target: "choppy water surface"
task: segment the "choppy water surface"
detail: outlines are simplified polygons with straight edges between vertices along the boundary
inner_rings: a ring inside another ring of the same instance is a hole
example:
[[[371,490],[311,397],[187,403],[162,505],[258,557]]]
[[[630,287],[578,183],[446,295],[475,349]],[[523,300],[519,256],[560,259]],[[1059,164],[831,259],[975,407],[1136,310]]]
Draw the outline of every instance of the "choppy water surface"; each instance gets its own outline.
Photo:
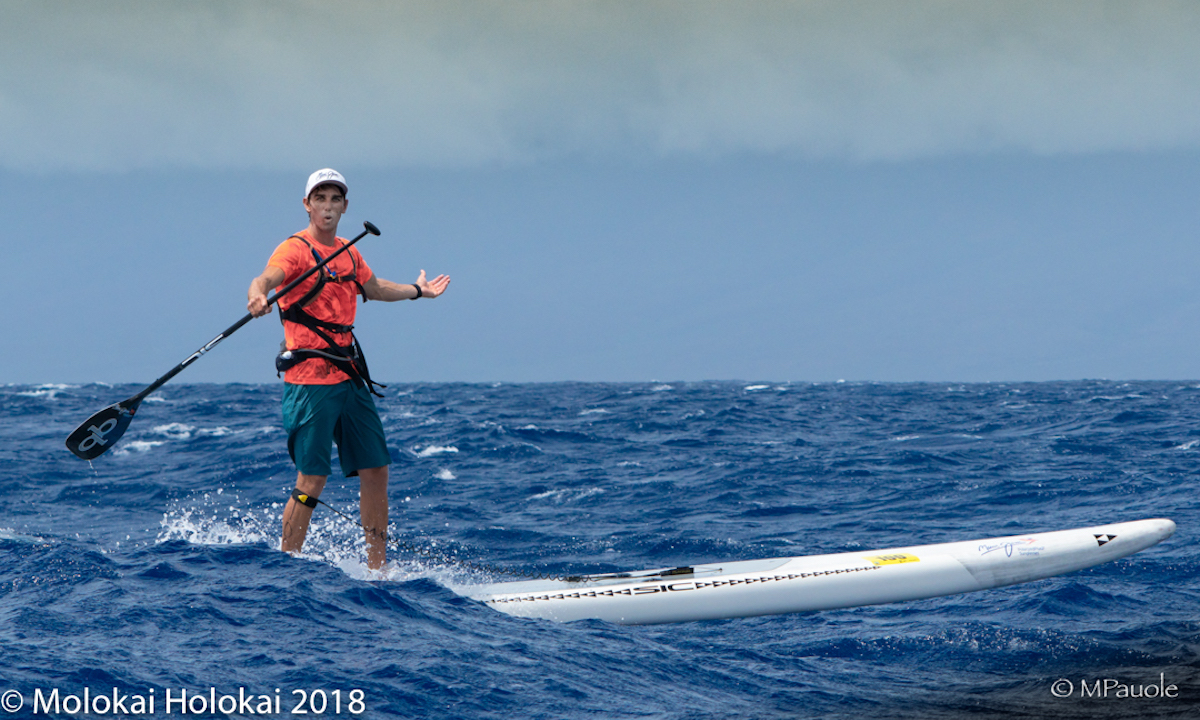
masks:
[[[14,716],[31,716],[35,692],[77,696],[98,694],[154,698],[161,717],[166,692],[217,698],[245,693],[277,703],[282,717],[302,699],[324,702],[327,715],[351,715],[352,690],[364,717],[503,718],[1193,717],[1200,702],[1200,564],[1195,546],[1200,517],[1200,386],[1183,382],[1024,384],[839,384],[709,383],[487,385],[392,385],[380,408],[392,447],[392,534],[423,552],[396,555],[383,574],[366,571],[361,535],[347,522],[320,508],[303,558],[277,552],[280,513],[294,480],[279,416],[281,386],[170,384],[148,400],[117,447],[89,465],[64,450],[65,435],[93,412],[140,390],[134,386],[9,386],[1,388],[0,692],[18,692],[25,703]],[[697,562],[836,552],[1051,530],[1152,517],[1171,517],[1180,529],[1168,542],[1126,559],[1072,575],[971,595],[825,613],[642,627],[521,620],[497,613],[447,588],[497,579],[458,561],[543,573],[627,570]],[[356,515],[357,484],[335,475],[321,499]],[[1081,697],[1081,684],[1113,679],[1108,697]],[[1175,684],[1179,698],[1117,697]],[[1072,683],[1071,697],[1053,697],[1059,679]]]

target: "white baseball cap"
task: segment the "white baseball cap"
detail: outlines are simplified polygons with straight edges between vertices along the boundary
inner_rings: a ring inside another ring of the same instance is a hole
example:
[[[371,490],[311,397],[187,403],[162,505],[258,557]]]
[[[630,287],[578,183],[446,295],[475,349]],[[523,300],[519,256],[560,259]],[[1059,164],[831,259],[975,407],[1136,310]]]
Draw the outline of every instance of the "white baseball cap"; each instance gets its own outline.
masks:
[[[340,187],[344,194],[349,190],[343,176],[335,170],[329,168],[325,168],[312,173],[309,177],[306,185],[305,194],[305,198],[308,198],[314,188],[323,184],[334,184]]]

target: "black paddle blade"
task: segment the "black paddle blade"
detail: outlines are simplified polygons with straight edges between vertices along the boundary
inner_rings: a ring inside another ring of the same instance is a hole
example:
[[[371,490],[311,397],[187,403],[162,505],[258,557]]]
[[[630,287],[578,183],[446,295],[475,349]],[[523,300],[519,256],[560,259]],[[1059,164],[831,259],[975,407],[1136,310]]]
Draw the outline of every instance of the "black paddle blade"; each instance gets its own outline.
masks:
[[[83,460],[90,460],[104,453],[123,435],[133,418],[137,406],[129,408],[123,403],[117,403],[98,412],[80,425],[66,440],[66,446],[74,454]]]

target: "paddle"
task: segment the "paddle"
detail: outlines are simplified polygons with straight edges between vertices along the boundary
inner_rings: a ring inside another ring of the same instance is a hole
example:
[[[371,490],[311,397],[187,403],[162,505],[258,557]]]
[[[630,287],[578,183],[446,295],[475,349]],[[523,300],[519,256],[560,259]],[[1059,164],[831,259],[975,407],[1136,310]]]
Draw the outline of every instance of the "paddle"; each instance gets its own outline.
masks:
[[[253,315],[248,313],[243,317],[136,395],[97,412],[73,431],[66,441],[67,448],[81,459],[90,460],[102,454],[114,444],[125,432],[142,401],[153,392],[252,319]],[[268,298],[267,307],[271,305],[368,234],[377,236],[381,233],[371,222],[364,222],[364,231]]]

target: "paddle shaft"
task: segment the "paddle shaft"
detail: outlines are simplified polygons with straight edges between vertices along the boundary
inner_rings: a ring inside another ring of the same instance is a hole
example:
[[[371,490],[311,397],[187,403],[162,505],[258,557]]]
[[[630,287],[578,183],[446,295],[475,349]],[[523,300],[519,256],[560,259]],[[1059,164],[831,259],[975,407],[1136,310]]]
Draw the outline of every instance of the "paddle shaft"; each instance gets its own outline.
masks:
[[[149,395],[255,317],[251,312],[244,316],[148,386],[138,394],[122,402],[121,406],[132,411]],[[368,234],[378,235],[379,231],[372,223],[364,222],[364,231],[269,297],[266,303],[268,307],[327,265],[331,261]]]

